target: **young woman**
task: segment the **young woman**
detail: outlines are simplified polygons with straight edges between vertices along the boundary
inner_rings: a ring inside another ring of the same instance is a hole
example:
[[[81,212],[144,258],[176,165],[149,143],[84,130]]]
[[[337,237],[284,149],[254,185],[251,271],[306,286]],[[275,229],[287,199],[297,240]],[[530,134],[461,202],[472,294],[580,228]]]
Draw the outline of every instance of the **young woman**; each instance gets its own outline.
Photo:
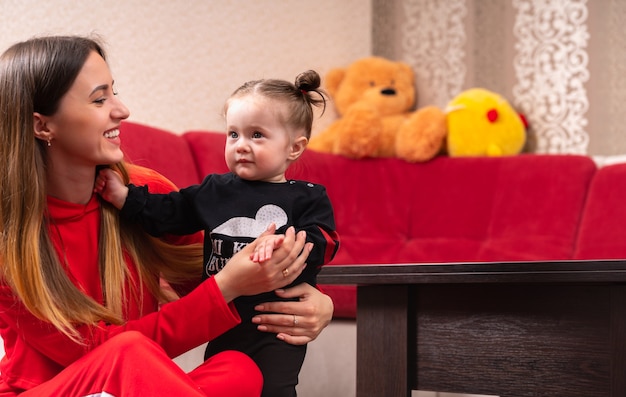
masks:
[[[93,191],[98,168],[110,167],[123,174],[126,181],[148,185],[154,191],[171,191],[171,184],[155,172],[125,165],[120,147],[119,125],[130,113],[115,95],[112,78],[102,47],[92,39],[73,37],[39,37],[13,46],[0,56],[0,185],[0,336],[4,339],[6,356],[0,363],[0,396],[173,396],[259,396],[263,382],[259,369],[248,356],[231,350],[218,354],[186,374],[170,359],[216,337],[241,322],[232,301],[239,296],[258,294],[290,284],[300,273],[311,249],[303,233],[286,230],[282,244],[262,267],[250,260],[255,242],[233,257],[219,274],[197,285],[202,263],[202,245],[175,245],[150,237],[133,225],[120,221],[117,209],[101,201]],[[300,302],[273,302],[262,305],[265,310],[279,312],[257,316],[254,321],[264,330],[278,333],[285,340],[299,345],[313,339],[329,321],[333,307],[328,298],[311,287],[300,286],[280,294],[302,297]],[[188,294],[157,309],[164,295],[158,287],[161,276],[177,290]],[[292,325],[293,312],[303,317],[297,328]]]

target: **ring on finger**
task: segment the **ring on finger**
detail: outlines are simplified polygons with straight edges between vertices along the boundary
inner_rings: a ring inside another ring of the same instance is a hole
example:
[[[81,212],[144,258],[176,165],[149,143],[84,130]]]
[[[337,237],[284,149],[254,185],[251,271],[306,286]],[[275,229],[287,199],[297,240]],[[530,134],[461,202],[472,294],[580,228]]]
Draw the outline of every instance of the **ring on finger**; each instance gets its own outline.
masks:
[[[282,273],[285,279],[286,277],[287,279],[289,272],[288,268],[286,268],[282,270]]]
[[[298,324],[298,322],[297,318],[295,314],[293,314],[293,324],[294,326]]]

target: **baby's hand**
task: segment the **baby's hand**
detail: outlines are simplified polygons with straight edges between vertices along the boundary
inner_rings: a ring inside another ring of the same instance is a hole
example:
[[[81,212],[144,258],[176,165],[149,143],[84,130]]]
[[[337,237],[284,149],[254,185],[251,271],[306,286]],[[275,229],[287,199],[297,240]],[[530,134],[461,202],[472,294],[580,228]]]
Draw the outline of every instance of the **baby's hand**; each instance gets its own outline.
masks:
[[[274,250],[278,248],[282,243],[284,239],[284,235],[270,235],[266,236],[258,237],[256,246],[254,251],[250,258],[254,262],[262,263],[270,259]]]
[[[104,200],[108,201],[118,209],[122,208],[128,194],[128,187],[124,185],[122,178],[118,173],[109,168],[104,168],[99,172],[94,185],[94,192],[98,193]]]

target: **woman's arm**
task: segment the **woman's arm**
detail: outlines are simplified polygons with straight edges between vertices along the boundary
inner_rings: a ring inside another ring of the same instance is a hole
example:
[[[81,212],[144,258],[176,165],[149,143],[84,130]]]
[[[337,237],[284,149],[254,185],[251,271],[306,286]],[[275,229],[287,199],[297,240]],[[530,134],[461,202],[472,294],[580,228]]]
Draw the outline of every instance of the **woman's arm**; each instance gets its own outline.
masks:
[[[13,331],[41,354],[63,366],[67,365],[110,338],[124,331],[133,330],[140,332],[159,343],[172,358],[221,334],[239,323],[240,319],[233,305],[228,303],[238,296],[248,294],[252,295],[273,290],[293,282],[301,271],[311,246],[305,243],[305,233],[296,234],[292,228],[285,236],[284,243],[274,254],[272,259],[260,265],[249,258],[254,248],[254,242],[232,257],[222,271],[212,278],[204,281],[200,286],[182,298],[162,306],[160,310],[130,321],[122,325],[99,324],[94,326],[82,326],[77,327],[84,341],[84,346],[71,340],[48,323],[33,316],[15,298],[8,286],[0,285],[0,325]],[[287,277],[282,273],[287,268]],[[4,330],[5,336],[9,330]]]
[[[334,309],[331,298],[309,284],[303,283],[291,288],[276,291],[277,295],[284,298],[299,298],[299,301],[279,301],[263,303],[254,308],[258,311],[267,312],[272,314],[261,314],[253,317],[252,321],[257,324],[260,331],[276,333],[278,338],[294,345],[306,344],[314,340],[331,321]]]

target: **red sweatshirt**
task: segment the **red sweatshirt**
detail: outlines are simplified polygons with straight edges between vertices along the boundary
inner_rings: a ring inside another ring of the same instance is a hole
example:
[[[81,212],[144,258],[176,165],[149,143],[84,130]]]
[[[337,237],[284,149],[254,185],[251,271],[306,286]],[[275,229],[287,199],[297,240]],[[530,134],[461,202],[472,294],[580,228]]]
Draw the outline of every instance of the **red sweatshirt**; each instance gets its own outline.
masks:
[[[53,377],[65,367],[108,339],[126,330],[137,330],[159,343],[170,357],[175,357],[221,334],[241,321],[232,303],[227,305],[212,277],[182,299],[163,305],[159,311],[157,301],[147,290],[143,291],[143,307],[139,307],[134,299],[130,299],[126,306],[129,322],[120,326],[101,323],[98,327],[84,326],[78,329],[87,342],[85,346],[75,343],[48,323],[33,316],[14,296],[8,286],[0,283],[0,335],[4,341],[5,356],[0,362],[0,396],[14,396]],[[51,197],[48,198],[48,207],[51,219],[49,233],[61,262],[66,264],[69,277],[84,293],[101,303],[102,291],[98,268],[98,249],[100,217],[98,198],[94,195],[87,205],[67,203]],[[133,166],[131,172],[133,183],[149,185],[151,192],[169,192],[175,187],[163,177],[153,171]],[[127,255],[126,259],[131,272],[135,273],[135,265]]]

